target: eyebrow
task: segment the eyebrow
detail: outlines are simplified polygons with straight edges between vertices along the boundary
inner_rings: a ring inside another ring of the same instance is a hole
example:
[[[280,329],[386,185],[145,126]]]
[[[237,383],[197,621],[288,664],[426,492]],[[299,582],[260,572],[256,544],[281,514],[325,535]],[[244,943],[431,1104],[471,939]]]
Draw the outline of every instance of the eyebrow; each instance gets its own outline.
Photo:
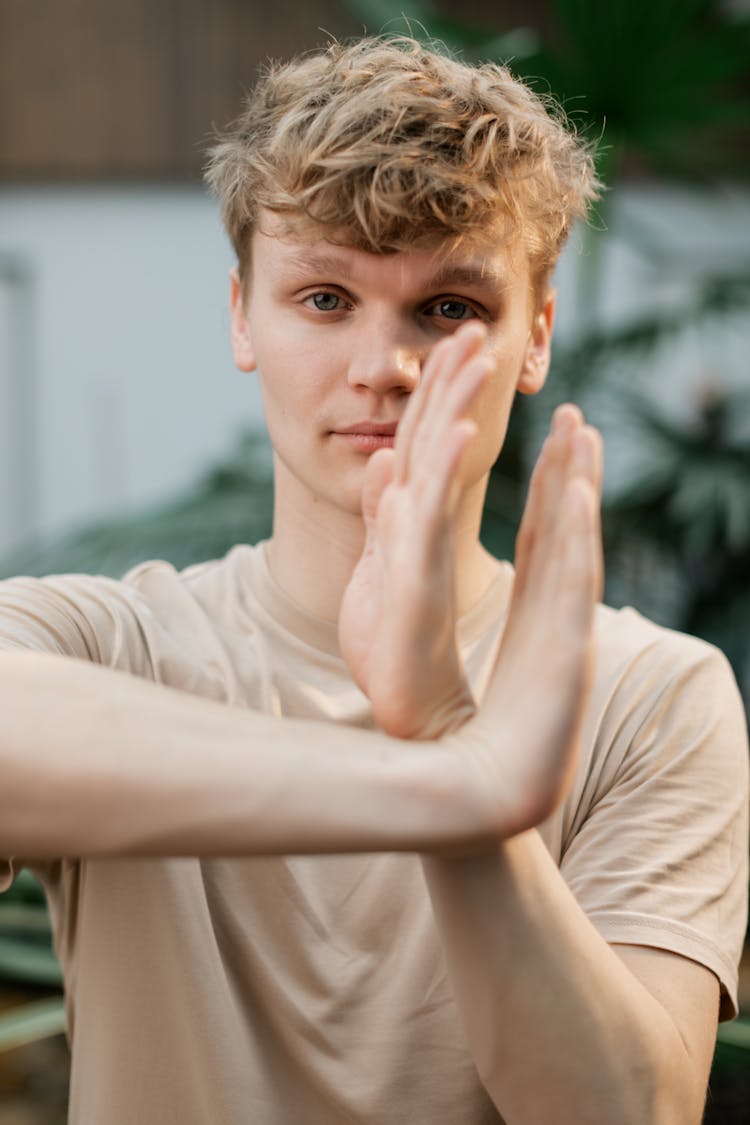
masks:
[[[284,268],[301,272],[309,270],[313,270],[323,273],[333,273],[351,279],[353,275],[350,267],[346,260],[334,254],[301,251],[290,257],[284,263]]]
[[[488,266],[470,265],[457,265],[444,265],[430,280],[431,287],[439,288],[456,284],[482,288],[490,287],[497,290],[505,288],[508,284],[508,279],[506,274]]]
[[[447,263],[434,274],[427,277],[423,289],[433,291],[454,285],[485,289],[489,288],[499,291],[507,287],[509,281],[507,274],[488,265],[470,264],[453,264]],[[312,270],[322,273],[336,274],[348,280],[354,280],[354,273],[347,260],[333,253],[329,253],[303,250],[288,258],[283,267],[297,273]]]

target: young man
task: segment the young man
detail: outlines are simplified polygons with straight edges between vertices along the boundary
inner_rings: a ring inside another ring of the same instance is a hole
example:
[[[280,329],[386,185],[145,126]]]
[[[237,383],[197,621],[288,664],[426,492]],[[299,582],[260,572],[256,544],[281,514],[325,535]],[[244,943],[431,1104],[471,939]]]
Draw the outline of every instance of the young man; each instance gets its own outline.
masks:
[[[718,1013],[733,1014],[746,885],[746,755],[742,709],[724,659],[707,645],[600,606],[599,439],[574,406],[560,408],[534,474],[513,569],[483,551],[477,537],[488,472],[502,445],[514,393],[536,393],[547,375],[554,306],[548,277],[571,222],[594,192],[589,154],[502,68],[469,68],[406,41],[368,40],[330,48],[269,72],[249,98],[244,114],[213,151],[211,174],[239,260],[231,281],[232,342],[238,367],[259,372],[275,459],[274,537],[178,574],[164,562],[145,563],[120,581],[81,576],[13,580],[0,587],[2,770],[0,850],[37,870],[47,887],[66,984],[72,1052],[71,1121],[80,1125],[438,1123],[686,1125],[700,1120]]]

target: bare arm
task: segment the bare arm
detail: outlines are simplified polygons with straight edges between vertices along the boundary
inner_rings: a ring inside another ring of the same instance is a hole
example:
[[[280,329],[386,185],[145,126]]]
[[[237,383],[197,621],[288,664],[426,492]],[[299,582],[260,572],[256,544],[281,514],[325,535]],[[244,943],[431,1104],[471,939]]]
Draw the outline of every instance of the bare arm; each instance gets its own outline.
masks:
[[[384,466],[373,465],[370,484],[383,490],[383,501],[369,497],[372,514],[362,567],[407,554],[410,541],[416,577],[402,602],[396,582],[388,582],[376,620],[391,666],[407,668],[398,678],[357,657],[377,651],[377,644],[344,647],[384,729],[404,729],[413,737],[447,728],[488,800],[486,816],[495,810],[497,843],[451,855],[446,848],[422,861],[468,1042],[482,1081],[508,1125],[601,1125],[697,1125],[701,1115],[718,1011],[718,983],[710,971],[682,957],[645,948],[608,946],[580,908],[533,827],[547,817],[565,795],[575,768],[578,730],[591,676],[593,609],[601,588],[601,556],[598,512],[601,466],[598,438],[573,407],[559,410],[533,478],[517,548],[515,588],[498,660],[482,707],[467,720],[472,706],[448,643],[436,647],[430,639],[451,636],[444,620],[451,604],[450,585],[439,586],[445,566],[419,573],[426,543],[437,560],[449,549],[454,496],[450,486],[454,468],[441,456],[453,433],[460,442],[461,398],[450,389],[468,381],[467,359],[456,334],[453,355],[434,384],[423,382],[410,405],[413,428],[404,428],[395,461],[406,467],[389,479]],[[412,466],[418,476],[436,481],[433,506],[427,506],[409,482]],[[418,443],[411,440],[420,416],[430,421]],[[431,653],[440,665],[424,677],[424,653]]]
[[[549,1121],[561,1125],[696,1125],[701,1119],[718,1015],[718,982],[709,970],[679,956],[643,947],[609,946],[580,909],[537,833],[531,831],[464,859],[424,859],[425,872],[458,1003],[479,1075],[508,1125],[534,1125]]]
[[[272,717],[197,697],[73,658],[34,653],[1,653],[0,658],[0,854],[28,858],[91,855],[232,855],[422,849],[478,838],[477,810],[458,756],[436,743],[410,744],[376,733],[323,723]]]

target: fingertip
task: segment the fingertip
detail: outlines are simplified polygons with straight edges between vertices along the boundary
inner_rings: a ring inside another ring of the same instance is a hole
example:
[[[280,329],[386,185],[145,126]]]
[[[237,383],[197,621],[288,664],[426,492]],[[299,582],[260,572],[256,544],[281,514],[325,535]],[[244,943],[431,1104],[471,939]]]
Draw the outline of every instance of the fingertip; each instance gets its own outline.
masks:
[[[468,321],[451,334],[448,339],[453,345],[464,349],[468,349],[468,353],[479,352],[485,343],[487,336],[487,328],[479,319]]]
[[[372,453],[366,465],[363,487],[363,505],[376,504],[383,491],[394,477],[395,455],[393,448],[382,448]]]
[[[483,338],[487,335],[487,331],[486,326],[479,318],[469,320],[460,327],[454,335],[461,334],[465,337],[473,335]]]
[[[583,425],[584,421],[584,415],[580,408],[576,405],[572,403],[563,403],[556,408],[553,414],[551,430],[556,434],[566,434],[570,433],[577,427]]]

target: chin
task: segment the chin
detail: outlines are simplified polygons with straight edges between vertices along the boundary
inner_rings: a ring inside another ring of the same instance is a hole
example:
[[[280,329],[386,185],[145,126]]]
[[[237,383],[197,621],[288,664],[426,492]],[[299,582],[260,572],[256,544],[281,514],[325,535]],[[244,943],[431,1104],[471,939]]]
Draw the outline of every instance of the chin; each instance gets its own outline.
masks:
[[[361,490],[357,489],[350,492],[339,492],[336,496],[320,498],[327,500],[341,511],[350,516],[362,519],[362,513]]]
[[[320,481],[308,480],[306,486],[310,501],[314,507],[336,511],[345,515],[362,519],[362,503],[361,499],[362,481],[360,474],[355,475],[354,479],[343,474],[339,480],[332,481],[328,479]]]

